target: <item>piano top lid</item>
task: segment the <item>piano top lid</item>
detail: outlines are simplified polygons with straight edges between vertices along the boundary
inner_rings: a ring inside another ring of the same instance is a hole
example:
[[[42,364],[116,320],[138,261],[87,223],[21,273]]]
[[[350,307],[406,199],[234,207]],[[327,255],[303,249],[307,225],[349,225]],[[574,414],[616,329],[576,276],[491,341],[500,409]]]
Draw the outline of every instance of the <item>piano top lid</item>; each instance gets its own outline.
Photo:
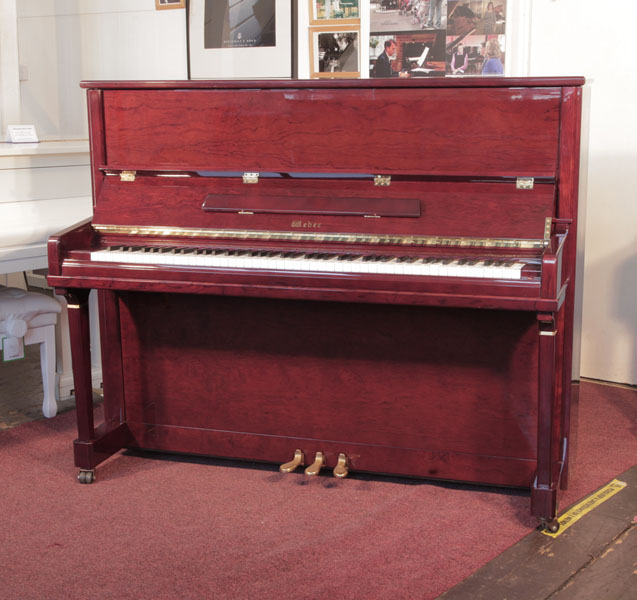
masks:
[[[258,80],[174,80],[170,81],[154,80],[125,81],[120,80],[98,81],[82,81],[79,86],[89,89],[238,89],[242,88],[285,89],[314,88],[320,89],[393,88],[486,88],[576,87],[585,85],[585,78],[580,76],[568,77],[484,77],[479,77],[411,79],[405,78],[356,79]]]

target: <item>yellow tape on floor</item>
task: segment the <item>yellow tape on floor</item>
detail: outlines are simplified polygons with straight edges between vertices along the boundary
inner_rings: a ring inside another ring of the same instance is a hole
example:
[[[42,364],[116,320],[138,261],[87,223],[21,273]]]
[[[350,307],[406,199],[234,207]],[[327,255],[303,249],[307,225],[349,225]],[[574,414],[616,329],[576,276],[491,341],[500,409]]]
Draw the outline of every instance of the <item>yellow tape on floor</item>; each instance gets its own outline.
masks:
[[[555,533],[545,530],[541,532],[546,535],[554,538],[560,535],[578,520],[592,510],[626,487],[626,483],[615,479],[599,490],[586,498],[563,514],[558,517],[558,521],[560,525],[559,530]]]

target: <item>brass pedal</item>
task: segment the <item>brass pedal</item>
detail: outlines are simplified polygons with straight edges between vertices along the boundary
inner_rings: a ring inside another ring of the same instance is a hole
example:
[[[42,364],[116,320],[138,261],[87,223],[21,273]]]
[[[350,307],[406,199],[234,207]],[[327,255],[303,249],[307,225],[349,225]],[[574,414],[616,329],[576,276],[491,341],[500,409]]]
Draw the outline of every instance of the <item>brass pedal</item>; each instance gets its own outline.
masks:
[[[349,471],[349,464],[348,457],[343,453],[339,453],[337,464],[333,471],[333,475],[338,478],[347,478]]]
[[[321,469],[325,464],[325,458],[323,453],[319,451],[316,453],[314,462],[310,466],[305,469],[305,474],[308,476],[315,476],[319,474]]]
[[[279,469],[282,473],[288,473],[292,472],[300,465],[304,462],[304,454],[301,449],[296,449],[292,461],[286,463],[280,466]]]

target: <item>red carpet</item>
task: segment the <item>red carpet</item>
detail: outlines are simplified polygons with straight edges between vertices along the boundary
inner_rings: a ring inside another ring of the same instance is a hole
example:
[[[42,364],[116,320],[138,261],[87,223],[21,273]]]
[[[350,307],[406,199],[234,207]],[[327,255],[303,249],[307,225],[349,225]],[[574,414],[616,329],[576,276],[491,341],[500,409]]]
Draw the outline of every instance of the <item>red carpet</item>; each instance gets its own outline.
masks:
[[[308,481],[303,474],[280,475],[275,468],[201,459],[147,458],[140,455],[118,455],[98,468],[96,485],[77,485],[70,446],[75,435],[73,412],[27,424],[0,433],[0,596],[4,599],[188,599],[192,598],[239,599],[434,599],[534,529],[536,521],[530,517],[527,493],[381,477],[354,476],[342,481],[326,475]],[[563,508],[634,464],[637,453],[637,391],[585,383],[580,391],[579,444],[571,488],[562,502]]]

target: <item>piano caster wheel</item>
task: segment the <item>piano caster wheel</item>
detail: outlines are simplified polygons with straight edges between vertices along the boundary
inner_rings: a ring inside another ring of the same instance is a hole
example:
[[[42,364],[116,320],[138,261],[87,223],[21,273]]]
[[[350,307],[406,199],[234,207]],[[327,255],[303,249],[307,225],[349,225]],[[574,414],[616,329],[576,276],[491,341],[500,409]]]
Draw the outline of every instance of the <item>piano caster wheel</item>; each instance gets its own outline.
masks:
[[[92,484],[95,480],[95,472],[92,470],[84,470],[80,469],[78,476],[79,483],[84,484]]]
[[[319,474],[321,469],[325,464],[325,458],[323,453],[319,451],[316,453],[314,462],[310,466],[305,469],[305,474],[308,476],[315,476]]]
[[[304,460],[304,454],[301,449],[296,449],[295,451],[293,460],[284,464],[279,467],[279,470],[283,473],[289,473],[294,471],[299,465],[303,464]]]
[[[333,475],[338,478],[345,478],[348,476],[349,470],[348,458],[345,454],[341,453],[338,457],[338,461],[336,466],[333,471]]]
[[[546,530],[552,533],[558,533],[560,526],[559,522],[557,518],[554,518],[550,520],[542,519],[540,526],[541,530]]]

